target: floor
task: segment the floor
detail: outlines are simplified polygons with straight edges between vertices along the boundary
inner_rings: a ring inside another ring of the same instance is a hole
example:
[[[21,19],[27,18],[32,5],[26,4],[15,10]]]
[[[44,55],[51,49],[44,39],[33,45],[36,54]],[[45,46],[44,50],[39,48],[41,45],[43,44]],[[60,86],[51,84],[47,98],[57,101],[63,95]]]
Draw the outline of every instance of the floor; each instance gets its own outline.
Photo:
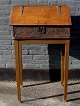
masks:
[[[0,106],[80,106],[80,70],[69,70],[69,74],[68,89],[68,101],[65,103],[63,100],[63,86],[61,86],[60,81],[60,79],[56,80],[57,78],[57,74],[53,76],[53,81],[51,81],[50,76],[51,78],[49,71],[47,70],[23,70],[23,82],[22,93],[21,100],[22,98],[22,103],[19,103],[17,100],[17,91],[16,82],[15,73],[15,69],[0,69]],[[58,74],[58,71],[54,70],[52,71],[56,71]]]

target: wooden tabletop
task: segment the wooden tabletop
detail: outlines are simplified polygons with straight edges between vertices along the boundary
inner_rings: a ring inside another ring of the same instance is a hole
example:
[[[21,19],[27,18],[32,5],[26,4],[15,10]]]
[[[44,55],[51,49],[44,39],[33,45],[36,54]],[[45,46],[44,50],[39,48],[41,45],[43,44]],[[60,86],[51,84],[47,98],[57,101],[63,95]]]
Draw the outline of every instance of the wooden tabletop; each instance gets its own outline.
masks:
[[[23,7],[19,6],[13,6],[11,10],[9,24],[12,25],[71,25],[70,9],[67,5],[58,6],[56,5],[48,5],[46,6],[27,6]]]

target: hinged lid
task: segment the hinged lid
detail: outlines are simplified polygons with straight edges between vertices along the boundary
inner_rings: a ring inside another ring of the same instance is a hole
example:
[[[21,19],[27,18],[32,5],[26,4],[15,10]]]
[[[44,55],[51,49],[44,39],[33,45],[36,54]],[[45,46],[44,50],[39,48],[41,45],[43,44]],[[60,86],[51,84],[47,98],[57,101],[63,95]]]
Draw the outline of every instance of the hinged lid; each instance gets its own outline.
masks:
[[[71,25],[70,9],[69,8],[67,5],[58,6],[56,5],[50,5],[46,6],[24,6],[23,8],[20,6],[13,6],[13,9],[12,7],[10,17],[9,24],[12,25]]]

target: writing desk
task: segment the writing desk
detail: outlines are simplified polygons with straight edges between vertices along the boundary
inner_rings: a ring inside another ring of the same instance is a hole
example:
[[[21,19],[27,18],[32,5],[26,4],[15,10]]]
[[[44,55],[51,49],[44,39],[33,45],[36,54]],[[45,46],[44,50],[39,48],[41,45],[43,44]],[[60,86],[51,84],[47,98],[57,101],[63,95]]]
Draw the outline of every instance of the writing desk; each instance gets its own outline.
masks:
[[[68,67],[69,55],[70,37],[70,27],[71,23],[70,10],[68,6],[66,5],[59,6],[57,5],[49,5],[47,6],[15,6],[11,9],[10,20],[9,19],[10,23],[9,24],[13,26],[14,44],[15,49],[16,71],[17,90],[18,92],[18,100],[21,101],[21,94],[22,76],[22,44],[59,44],[64,46],[62,46],[61,63],[61,84],[64,85],[64,101],[68,100],[67,99],[67,90],[68,72]]]

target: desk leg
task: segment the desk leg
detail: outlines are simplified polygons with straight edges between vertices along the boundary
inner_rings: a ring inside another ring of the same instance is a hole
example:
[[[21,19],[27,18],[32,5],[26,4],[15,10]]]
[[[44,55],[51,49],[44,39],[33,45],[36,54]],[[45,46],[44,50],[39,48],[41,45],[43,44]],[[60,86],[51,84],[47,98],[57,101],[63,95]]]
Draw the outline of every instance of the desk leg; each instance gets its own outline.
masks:
[[[64,101],[67,101],[67,88],[68,76],[68,68],[69,56],[69,45],[70,41],[68,40],[66,40],[65,49],[65,62],[64,66],[65,64],[64,77]]]
[[[19,60],[19,41],[18,40],[14,40],[14,44],[15,52],[15,57],[16,69],[16,75],[17,87],[18,97],[18,101],[21,102],[21,94],[20,81],[20,68],[19,63],[20,65]]]
[[[64,59],[65,51],[65,47],[66,46],[62,45],[61,58],[61,85],[63,85],[64,81]]]
[[[19,61],[20,73],[20,84],[22,85],[23,84],[22,79],[22,43],[21,45],[19,41]]]

